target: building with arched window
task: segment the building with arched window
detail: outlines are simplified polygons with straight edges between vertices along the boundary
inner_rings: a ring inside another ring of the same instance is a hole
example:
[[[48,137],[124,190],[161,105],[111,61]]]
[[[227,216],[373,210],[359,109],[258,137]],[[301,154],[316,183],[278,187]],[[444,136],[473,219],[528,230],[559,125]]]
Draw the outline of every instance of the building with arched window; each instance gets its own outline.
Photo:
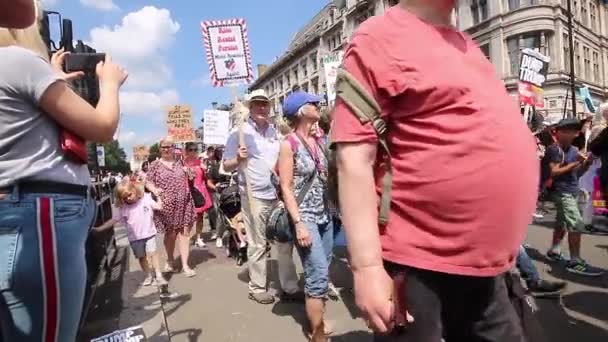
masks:
[[[504,79],[508,90],[516,97],[521,49],[533,48],[550,57],[550,61],[547,80],[544,86],[545,92],[544,114],[554,121],[562,117],[565,111],[570,115],[572,94],[569,94],[570,70],[567,0],[465,0],[459,2],[457,13],[457,24],[461,30],[468,32],[479,44],[485,54],[495,66],[498,74]],[[574,65],[577,84],[589,85],[594,102],[598,103],[606,100],[608,74],[605,66],[608,56],[608,8],[601,0],[571,0],[574,26]],[[584,115],[585,107],[580,99],[577,104],[577,115]]]

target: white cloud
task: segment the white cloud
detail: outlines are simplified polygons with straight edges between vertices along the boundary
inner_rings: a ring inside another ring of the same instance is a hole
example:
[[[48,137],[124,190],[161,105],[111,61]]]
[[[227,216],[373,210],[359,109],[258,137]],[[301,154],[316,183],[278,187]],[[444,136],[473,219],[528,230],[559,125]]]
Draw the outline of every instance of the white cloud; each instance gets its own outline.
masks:
[[[140,115],[149,117],[153,115],[158,116],[162,114],[166,106],[178,104],[179,102],[179,95],[175,89],[168,89],[159,92],[143,91],[125,91],[121,92],[120,97],[121,112],[127,115]]]
[[[172,80],[172,73],[167,61],[167,54],[171,45],[175,39],[175,36],[180,29],[180,24],[172,19],[170,11],[147,5],[138,11],[127,14],[122,20],[121,24],[110,27],[106,26],[93,28],[90,33],[90,44],[99,51],[107,52],[120,64],[124,66],[129,73],[129,78],[125,86],[132,89],[150,88],[161,88]]]
[[[120,94],[121,111],[124,115],[120,131],[117,138],[130,156],[133,145],[154,143],[167,133],[164,122],[164,110],[166,106],[179,104],[179,95],[175,87],[172,70],[169,60],[169,53],[176,36],[180,29],[180,24],[173,19],[169,10],[152,6],[146,6],[137,11],[126,14],[118,25],[110,26],[100,26],[92,29],[87,43],[99,51],[107,53],[130,74]],[[128,117],[136,117],[134,120]]]
[[[120,8],[112,2],[114,1],[112,0],[79,0],[82,5],[103,11],[108,11],[117,10]]]

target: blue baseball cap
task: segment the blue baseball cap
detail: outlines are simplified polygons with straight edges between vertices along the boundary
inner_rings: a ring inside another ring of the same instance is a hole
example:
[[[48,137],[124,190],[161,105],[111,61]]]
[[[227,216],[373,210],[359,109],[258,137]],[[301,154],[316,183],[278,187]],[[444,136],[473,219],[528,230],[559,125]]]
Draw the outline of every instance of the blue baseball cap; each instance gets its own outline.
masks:
[[[316,95],[310,94],[303,91],[296,91],[288,95],[283,104],[283,116],[288,117],[292,117],[296,115],[299,109],[303,106],[307,104],[316,104],[321,102],[322,98]]]

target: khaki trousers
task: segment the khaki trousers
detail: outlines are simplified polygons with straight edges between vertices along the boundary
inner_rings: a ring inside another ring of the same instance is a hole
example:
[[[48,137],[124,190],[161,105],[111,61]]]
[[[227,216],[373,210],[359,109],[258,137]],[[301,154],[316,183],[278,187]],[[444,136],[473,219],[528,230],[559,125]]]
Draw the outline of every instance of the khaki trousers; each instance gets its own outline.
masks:
[[[248,247],[248,268],[250,280],[249,285],[249,291],[252,293],[262,293],[267,291],[267,256],[266,249],[267,243],[266,232],[266,228],[271,207],[276,204],[277,200],[266,200],[253,198],[250,206],[247,196],[241,194],[241,205],[247,237]],[[280,284],[283,291],[291,294],[299,291],[297,274],[293,260],[293,244],[289,243],[277,243],[277,259]]]

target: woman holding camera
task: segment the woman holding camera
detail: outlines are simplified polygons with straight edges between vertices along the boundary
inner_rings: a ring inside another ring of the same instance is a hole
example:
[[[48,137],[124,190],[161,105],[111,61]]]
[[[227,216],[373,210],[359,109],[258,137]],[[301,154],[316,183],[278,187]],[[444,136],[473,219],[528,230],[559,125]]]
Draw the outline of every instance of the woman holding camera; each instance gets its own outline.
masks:
[[[65,74],[60,70],[67,53],[59,51],[50,62],[47,49],[39,33],[39,24],[25,29],[0,29],[0,142],[0,312],[0,340],[13,342],[30,341],[75,341],[82,309],[86,283],[85,242],[93,219],[96,205],[91,188],[89,173],[86,162],[82,157],[83,142],[68,132],[76,132],[81,139],[101,142],[110,141],[117,127],[119,113],[118,90],[127,77],[126,73],[108,57],[95,68],[100,81],[100,99],[95,109],[73,91],[67,81],[82,75],[82,73]]]

